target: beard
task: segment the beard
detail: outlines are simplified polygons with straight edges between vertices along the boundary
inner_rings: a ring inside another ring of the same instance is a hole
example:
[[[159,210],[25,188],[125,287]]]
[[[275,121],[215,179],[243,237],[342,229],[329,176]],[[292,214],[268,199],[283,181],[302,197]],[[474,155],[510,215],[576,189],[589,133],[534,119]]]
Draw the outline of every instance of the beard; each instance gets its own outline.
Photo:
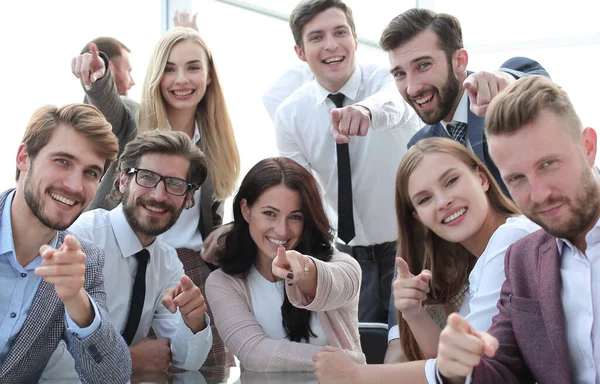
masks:
[[[148,197],[139,197],[133,202],[130,195],[129,185],[127,186],[123,194],[122,202],[123,204],[123,211],[127,221],[133,230],[137,233],[153,237],[158,236],[171,228],[177,221],[184,207],[185,200],[179,208],[170,204],[159,202]],[[141,207],[146,206],[162,209],[171,215],[165,222],[163,218],[148,216],[141,216],[136,213],[137,206]]]
[[[586,167],[581,174],[580,179],[578,194],[573,201],[566,196],[550,197],[545,203],[532,206],[530,212],[525,212],[525,215],[545,230],[549,234],[555,237],[570,240],[581,234],[592,225],[600,210],[600,201],[598,198],[599,191],[593,178],[592,172]],[[546,208],[561,203],[563,203],[570,213],[570,217],[564,223],[553,220],[547,220],[532,212],[537,212],[542,211]]]
[[[65,230],[70,227],[72,223],[76,220],[83,211],[84,207],[82,207],[71,219],[54,218],[50,217],[45,211],[45,203],[43,197],[46,194],[34,189],[36,185],[40,185],[38,181],[34,180],[34,176],[33,161],[24,181],[24,196],[26,203],[36,218],[45,226],[54,230]],[[85,200],[81,194],[76,194],[55,188],[49,188],[47,191],[48,195],[52,192],[70,199],[76,201],[75,205]]]
[[[454,74],[451,62],[449,60],[447,80],[441,89],[433,86],[408,99],[411,105],[422,121],[429,125],[433,125],[438,123],[447,116],[449,115],[454,105],[459,93],[460,85],[459,81]],[[414,100],[426,94],[433,94],[433,97],[438,100],[438,107],[428,112],[421,111]]]

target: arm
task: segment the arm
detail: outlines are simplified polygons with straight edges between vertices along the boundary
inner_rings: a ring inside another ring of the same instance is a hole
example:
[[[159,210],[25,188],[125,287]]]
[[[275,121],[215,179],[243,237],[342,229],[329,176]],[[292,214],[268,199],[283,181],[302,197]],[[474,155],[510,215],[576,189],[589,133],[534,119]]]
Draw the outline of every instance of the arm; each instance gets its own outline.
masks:
[[[265,107],[272,121],[275,121],[275,117],[277,109],[281,103],[297,89],[301,87],[305,83],[314,79],[314,76],[307,63],[304,62],[287,70],[282,76],[278,78],[264,94],[262,98]]]
[[[275,119],[275,127],[276,143],[280,156],[290,158],[298,163],[310,172],[311,168],[309,161],[302,152],[291,130],[294,129],[294,124],[293,119],[286,116],[286,111],[280,108],[277,111]]]
[[[312,371],[312,355],[321,350],[320,346],[294,342],[287,340],[276,340],[268,338],[254,317],[248,297],[243,293],[245,281],[224,274],[220,269],[209,275],[206,284],[206,293],[219,333],[225,344],[238,358],[245,369],[252,371],[266,372],[287,371]]]
[[[410,124],[414,120],[418,120],[416,114],[412,108],[407,105],[396,87],[390,74],[387,73],[386,78],[379,80],[383,83],[380,90],[363,100],[356,103],[355,105],[363,106],[369,110],[371,115],[371,121],[370,128],[382,130],[398,128],[405,128],[405,124],[409,124],[410,128],[414,133],[420,128],[420,124]]]

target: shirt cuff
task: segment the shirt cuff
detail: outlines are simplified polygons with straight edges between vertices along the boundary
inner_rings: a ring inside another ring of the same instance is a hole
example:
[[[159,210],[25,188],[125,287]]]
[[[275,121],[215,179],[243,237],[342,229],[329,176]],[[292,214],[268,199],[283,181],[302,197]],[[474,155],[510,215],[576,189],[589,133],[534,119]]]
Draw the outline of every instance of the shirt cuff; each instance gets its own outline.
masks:
[[[394,325],[393,327],[389,329],[388,334],[388,343],[395,339],[398,339],[399,337],[399,329],[398,325]]]
[[[67,324],[67,330],[79,339],[83,339],[87,337],[96,331],[100,327],[101,323],[101,318],[96,304],[92,297],[86,292],[94,311],[94,319],[92,323],[88,327],[84,328],[80,328],[70,317],[65,307],[65,316]]]
[[[171,344],[172,352],[172,363],[175,367],[192,371],[200,369],[205,361],[212,346],[212,334],[210,318],[206,312],[204,316],[207,327],[195,334],[190,330],[181,318],[175,338]]]
[[[435,359],[435,367],[434,365],[437,381],[438,379],[438,383],[444,383],[444,381],[441,376],[438,369],[437,368],[437,359]],[[466,377],[465,384],[471,384],[472,380],[472,373]],[[427,362],[426,365],[427,367]]]

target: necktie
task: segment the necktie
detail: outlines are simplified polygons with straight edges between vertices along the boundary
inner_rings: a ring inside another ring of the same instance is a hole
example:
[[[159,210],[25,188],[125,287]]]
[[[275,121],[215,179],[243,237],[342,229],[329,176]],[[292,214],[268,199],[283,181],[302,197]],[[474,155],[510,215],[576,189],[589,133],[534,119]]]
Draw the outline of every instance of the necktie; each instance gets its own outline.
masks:
[[[338,175],[338,237],[347,244],[355,237],[355,229],[353,215],[352,193],[351,170],[348,143],[336,144]],[[343,107],[345,96],[341,93],[336,94],[329,94],[328,96],[334,103],[337,109]]]
[[[145,286],[146,271],[150,255],[147,249],[142,249],[134,255],[138,262],[137,270],[134,282],[133,290],[130,308],[125,330],[122,335],[128,345],[130,345],[138,328],[143,308],[146,287]]]
[[[453,139],[464,146],[466,146],[467,125],[466,123],[454,121],[454,122],[448,124],[447,127],[448,131]]]

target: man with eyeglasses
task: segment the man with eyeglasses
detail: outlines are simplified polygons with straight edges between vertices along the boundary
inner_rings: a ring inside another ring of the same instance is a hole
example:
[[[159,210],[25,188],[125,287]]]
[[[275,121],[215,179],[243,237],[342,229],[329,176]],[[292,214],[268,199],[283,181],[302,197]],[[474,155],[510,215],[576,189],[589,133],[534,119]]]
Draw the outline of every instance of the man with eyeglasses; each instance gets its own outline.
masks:
[[[119,160],[118,168],[120,173],[114,184],[110,198],[121,203],[112,210],[97,209],[84,213],[69,229],[81,238],[90,240],[105,248],[106,258],[104,268],[107,304],[112,321],[129,346],[134,371],[165,371],[170,365],[195,372],[202,366],[212,345],[212,335],[204,298],[199,289],[186,275],[174,249],[157,237],[169,229],[178,219],[182,211],[194,206],[193,193],[206,180],[207,170],[204,155],[184,133],[150,131],[127,144]],[[46,379],[64,379],[75,377],[74,362],[64,347],[59,346],[50,360],[42,377]],[[147,337],[151,327],[157,338]]]

